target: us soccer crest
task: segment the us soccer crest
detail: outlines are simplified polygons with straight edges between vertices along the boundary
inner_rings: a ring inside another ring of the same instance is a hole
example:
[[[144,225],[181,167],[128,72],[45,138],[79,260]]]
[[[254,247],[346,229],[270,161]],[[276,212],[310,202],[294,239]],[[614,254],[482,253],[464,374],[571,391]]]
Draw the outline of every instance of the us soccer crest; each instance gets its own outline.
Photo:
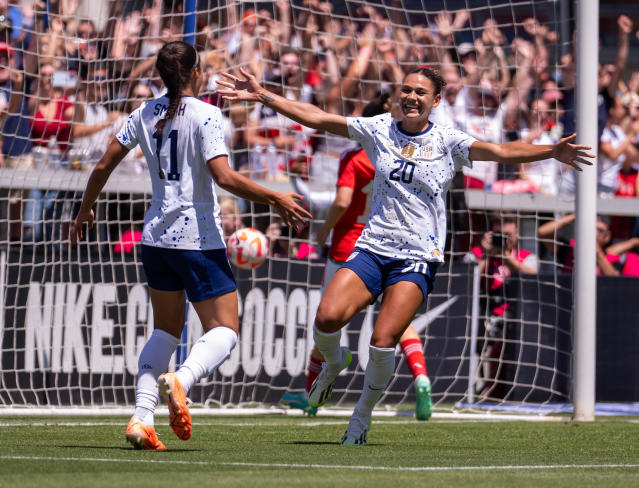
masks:
[[[421,149],[421,157],[427,159],[431,159],[433,156],[433,147],[432,143],[428,143],[428,144],[422,146]]]
[[[409,158],[413,157],[414,153],[415,153],[416,147],[414,144],[408,144],[403,147],[401,151],[401,155],[406,158]]]

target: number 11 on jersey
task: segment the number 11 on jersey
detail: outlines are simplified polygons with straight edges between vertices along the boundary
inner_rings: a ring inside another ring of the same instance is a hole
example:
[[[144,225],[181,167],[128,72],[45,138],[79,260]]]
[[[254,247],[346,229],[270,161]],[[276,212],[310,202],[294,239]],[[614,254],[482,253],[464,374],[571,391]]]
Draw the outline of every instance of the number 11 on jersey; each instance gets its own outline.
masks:
[[[168,181],[176,181],[180,179],[180,174],[178,171],[177,144],[178,134],[178,130],[174,129],[169,133],[170,145],[169,171],[168,176]],[[160,153],[163,141],[163,134],[154,133],[153,137],[156,139],[156,151],[158,162],[159,170],[158,174],[160,179],[164,179],[166,178],[164,170],[162,168]]]

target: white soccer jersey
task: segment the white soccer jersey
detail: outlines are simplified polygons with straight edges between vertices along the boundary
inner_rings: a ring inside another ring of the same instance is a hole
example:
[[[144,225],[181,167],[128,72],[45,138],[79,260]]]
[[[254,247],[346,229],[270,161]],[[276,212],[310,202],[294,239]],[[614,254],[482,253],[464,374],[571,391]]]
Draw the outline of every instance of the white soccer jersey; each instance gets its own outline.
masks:
[[[165,96],[144,103],[131,114],[117,136],[118,141],[129,150],[139,144],[149,167],[152,183],[152,200],[145,216],[142,243],[151,246],[192,250],[220,249],[225,247],[220,220],[214,181],[206,164],[209,159],[228,153],[224,138],[222,115],[218,108],[192,97],[183,97],[175,117],[166,122],[162,137],[155,136],[155,124],[164,116],[170,100]]]
[[[362,145],[375,168],[375,173],[372,204],[368,222],[355,246],[389,257],[442,263],[446,236],[446,194],[456,171],[465,166],[470,167],[469,150],[475,139],[460,131],[431,124],[428,129],[418,134],[405,133],[389,113],[373,117],[348,117],[347,122],[350,137]]]

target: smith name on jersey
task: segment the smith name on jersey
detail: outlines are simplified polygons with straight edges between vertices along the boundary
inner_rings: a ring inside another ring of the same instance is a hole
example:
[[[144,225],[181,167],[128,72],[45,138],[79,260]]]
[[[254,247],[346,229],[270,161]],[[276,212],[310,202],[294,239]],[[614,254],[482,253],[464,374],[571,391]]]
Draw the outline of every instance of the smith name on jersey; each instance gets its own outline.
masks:
[[[477,140],[460,131],[431,124],[422,133],[412,134],[403,131],[400,124],[389,113],[373,117],[348,117],[347,122],[350,138],[359,142],[365,150],[375,169],[373,198],[369,220],[355,246],[389,257],[442,263],[446,236],[446,194],[456,172],[464,166],[472,167],[469,157],[470,146]]]
[[[167,122],[161,135],[155,134],[155,124],[165,115],[170,100],[164,96],[145,103],[132,113],[116,137],[123,146],[132,150],[138,143],[149,165],[153,191],[153,198],[146,213],[142,243],[150,246],[196,250],[220,249],[225,247],[220,220],[214,181],[206,164],[209,159],[229,154],[224,139],[222,115],[218,108],[192,97],[183,97],[175,117]]]

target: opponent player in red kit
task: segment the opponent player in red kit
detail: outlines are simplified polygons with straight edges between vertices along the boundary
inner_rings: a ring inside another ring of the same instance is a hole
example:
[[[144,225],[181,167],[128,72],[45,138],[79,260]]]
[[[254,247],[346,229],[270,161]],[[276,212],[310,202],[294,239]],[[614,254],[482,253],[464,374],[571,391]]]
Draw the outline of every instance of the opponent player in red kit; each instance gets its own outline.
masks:
[[[373,180],[375,171],[363,148],[359,146],[342,154],[339,167],[336,196],[330,207],[325,223],[316,235],[319,246],[324,246],[332,229],[333,235],[323,279],[321,294],[339,268],[349,257],[367,221],[372,200]],[[422,344],[418,334],[413,327],[409,326],[400,338],[400,346],[414,378],[416,394],[416,420],[428,420],[432,412],[431,386],[426,367]],[[311,351],[307,373],[306,391],[299,393],[286,392],[281,401],[293,408],[298,408],[310,415],[315,415],[318,409],[309,406],[307,399],[311,386],[321,370],[324,358],[316,347]],[[371,117],[390,111],[391,99],[390,94],[384,93],[367,105],[362,113],[363,117]]]

